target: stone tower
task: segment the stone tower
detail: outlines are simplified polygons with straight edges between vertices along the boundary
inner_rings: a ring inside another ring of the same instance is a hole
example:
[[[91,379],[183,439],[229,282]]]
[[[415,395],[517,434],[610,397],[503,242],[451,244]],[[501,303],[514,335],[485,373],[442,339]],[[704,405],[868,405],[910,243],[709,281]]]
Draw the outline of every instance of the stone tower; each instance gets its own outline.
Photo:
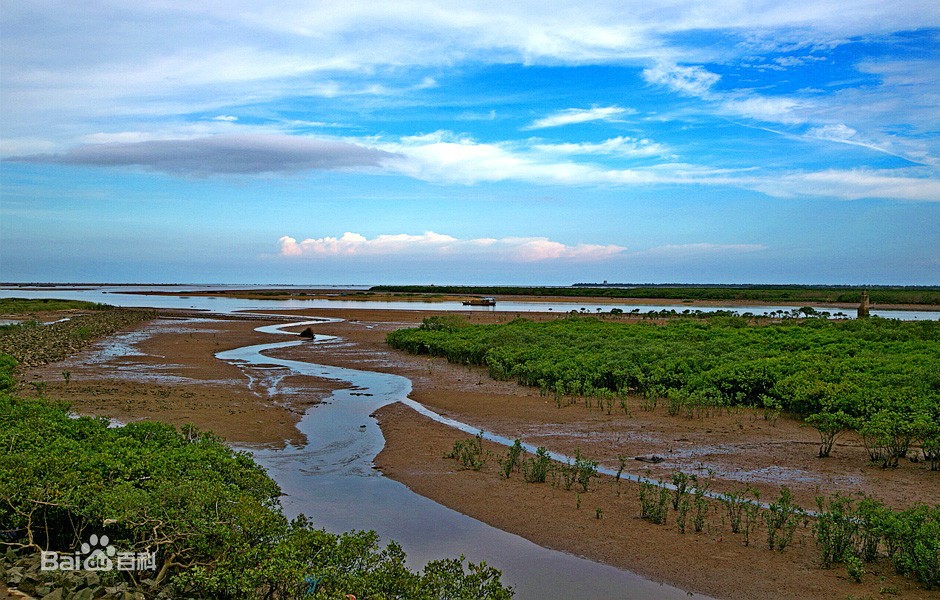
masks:
[[[862,291],[860,306],[859,304],[857,314],[857,318],[861,319],[869,317],[869,297],[866,289]]]

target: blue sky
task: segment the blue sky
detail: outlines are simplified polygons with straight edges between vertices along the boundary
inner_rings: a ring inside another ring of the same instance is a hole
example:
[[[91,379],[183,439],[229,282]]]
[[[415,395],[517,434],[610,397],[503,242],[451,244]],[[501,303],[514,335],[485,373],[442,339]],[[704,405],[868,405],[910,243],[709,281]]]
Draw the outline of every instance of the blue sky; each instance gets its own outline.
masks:
[[[76,5],[38,1],[4,4],[0,30],[0,280],[277,283],[572,283],[578,281],[749,283],[940,284],[940,4],[934,1],[668,1],[627,8],[623,2],[174,2],[93,2]]]

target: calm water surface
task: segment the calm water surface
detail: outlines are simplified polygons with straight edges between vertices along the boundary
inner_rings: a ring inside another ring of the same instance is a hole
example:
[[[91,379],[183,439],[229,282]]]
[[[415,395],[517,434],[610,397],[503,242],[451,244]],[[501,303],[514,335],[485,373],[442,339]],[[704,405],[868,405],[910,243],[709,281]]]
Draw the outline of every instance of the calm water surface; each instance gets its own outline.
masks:
[[[394,539],[404,547],[412,566],[418,568],[430,559],[463,555],[473,562],[485,561],[503,571],[503,582],[514,586],[520,599],[605,598],[655,599],[704,598],[670,586],[662,585],[625,571],[540,546],[449,509],[419,495],[373,469],[373,460],[385,443],[380,429],[369,415],[382,406],[405,399],[412,388],[410,380],[399,376],[269,357],[262,352],[311,342],[286,341],[245,347],[217,354],[218,358],[235,364],[278,366],[302,374],[350,382],[356,387],[335,391],[328,401],[309,410],[297,426],[308,437],[308,445],[280,450],[252,449],[255,459],[265,466],[287,495],[281,501],[288,516],[306,513],[316,524],[330,530],[375,529],[385,540]],[[259,329],[274,334],[283,325]],[[317,343],[331,343],[332,338],[321,336]]]
[[[107,303],[115,306],[193,309],[224,313],[252,310],[304,309],[319,308],[457,311],[564,312],[585,309],[587,313],[608,312],[615,307],[627,312],[637,309],[642,313],[664,310],[700,310],[706,312],[721,310],[734,310],[740,313],[749,312],[757,315],[781,310],[788,312],[795,307],[780,305],[765,305],[734,308],[715,306],[676,304],[668,305],[629,304],[612,302],[600,304],[564,302],[542,302],[502,301],[495,307],[467,307],[458,302],[398,302],[311,300],[294,299],[288,300],[254,300],[192,296],[152,296],[127,293],[145,291],[174,291],[178,292],[229,289],[247,289],[252,286],[72,286],[63,285],[42,289],[11,286],[0,288],[0,297],[57,298]],[[912,310],[883,310],[876,307],[871,310],[871,315],[904,320],[940,320],[940,311]],[[301,289],[296,286],[262,286],[266,289]],[[840,310],[816,305],[814,309],[834,313]],[[850,317],[856,316],[854,309],[840,309]],[[315,286],[325,289],[331,286]]]

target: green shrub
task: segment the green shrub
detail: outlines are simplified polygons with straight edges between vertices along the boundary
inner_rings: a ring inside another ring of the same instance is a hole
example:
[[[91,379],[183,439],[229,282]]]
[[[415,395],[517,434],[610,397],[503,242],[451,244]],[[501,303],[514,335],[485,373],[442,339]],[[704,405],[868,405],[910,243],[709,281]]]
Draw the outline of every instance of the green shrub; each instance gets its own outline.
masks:
[[[291,599],[305,596],[311,576],[317,581],[317,597],[334,598],[354,590],[360,597],[433,599],[444,598],[510,598],[513,592],[500,584],[500,572],[484,565],[464,564],[463,558],[430,562],[421,572],[412,572],[405,567],[405,555],[394,542],[381,549],[375,532],[331,533],[315,529],[302,517],[289,523],[280,510],[278,486],[247,453],[234,451],[213,435],[190,428],[185,432],[160,423],[140,422],[109,429],[107,419],[69,417],[67,406],[36,399],[16,399],[2,392],[0,399],[0,496],[0,529],[6,533],[1,544],[26,551],[53,550],[71,552],[93,533],[107,535],[113,546],[132,552],[157,551],[157,571],[114,572],[121,576],[152,579],[174,597]]]
[[[820,551],[820,563],[823,568],[830,568],[832,564],[843,561],[845,557],[854,555],[854,539],[859,527],[859,522],[855,519],[854,502],[850,499],[837,494],[829,498],[827,504],[821,496],[816,498],[818,510],[815,525],[815,533],[817,545]]]
[[[535,456],[524,460],[522,464],[522,470],[525,481],[531,483],[545,483],[549,471],[551,466],[551,460],[545,447],[539,447]]]
[[[804,513],[804,511],[793,503],[792,493],[785,486],[781,488],[780,496],[775,502],[771,503],[763,515],[767,529],[767,540],[769,549],[783,552],[791,542],[796,529],[799,525]]]
[[[444,457],[456,460],[461,463],[464,469],[470,469],[478,471],[482,469],[486,461],[486,454],[482,442],[482,432],[474,437],[463,440],[459,440],[455,442],[450,452]]]
[[[640,482],[639,489],[639,496],[641,507],[641,518],[648,520],[656,524],[664,524],[668,518],[669,490],[662,485],[661,481],[659,485],[646,481]]]
[[[511,447],[508,448],[506,459],[499,459],[500,469],[500,476],[508,479],[514,470],[518,471],[521,467],[521,463],[523,451],[520,439],[516,439]]]

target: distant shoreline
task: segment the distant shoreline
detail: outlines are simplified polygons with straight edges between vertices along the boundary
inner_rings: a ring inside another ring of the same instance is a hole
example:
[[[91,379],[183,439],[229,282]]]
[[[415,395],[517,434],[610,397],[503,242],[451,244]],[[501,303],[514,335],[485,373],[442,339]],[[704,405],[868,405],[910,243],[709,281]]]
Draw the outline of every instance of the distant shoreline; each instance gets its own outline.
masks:
[[[462,301],[485,292],[481,291],[469,294],[409,292],[348,290],[336,289],[293,289],[289,290],[270,288],[268,289],[247,290],[229,289],[225,290],[163,291],[131,291],[122,293],[147,296],[178,296],[221,297],[254,300],[305,300],[399,302],[449,302]],[[734,308],[738,307],[761,306],[771,303],[784,306],[800,307],[810,303],[828,308],[853,310],[858,307],[858,302],[838,302],[809,300],[691,299],[615,296],[587,296],[506,294],[494,293],[497,302],[516,301],[551,303],[600,303],[660,305],[673,305],[678,303],[692,307],[702,306]],[[898,303],[873,303],[872,307],[882,309],[940,311],[940,304]]]

